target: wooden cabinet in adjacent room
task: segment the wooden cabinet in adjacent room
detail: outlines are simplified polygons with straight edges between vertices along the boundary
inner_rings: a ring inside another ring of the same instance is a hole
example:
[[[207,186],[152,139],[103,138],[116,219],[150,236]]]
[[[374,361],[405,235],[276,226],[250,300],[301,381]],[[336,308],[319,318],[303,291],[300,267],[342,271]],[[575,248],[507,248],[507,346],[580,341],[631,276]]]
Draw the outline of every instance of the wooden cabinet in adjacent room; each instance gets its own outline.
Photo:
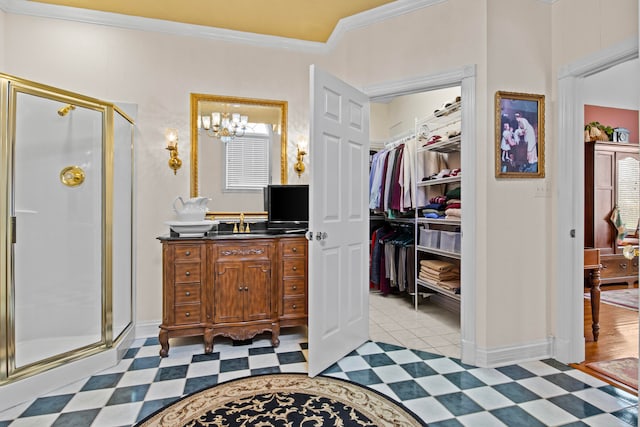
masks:
[[[188,336],[204,336],[205,353],[211,353],[215,336],[225,336],[239,341],[250,339],[262,332],[270,332],[273,346],[278,346],[280,328],[307,324],[307,240],[303,237],[285,235],[268,238],[252,238],[248,236],[242,238],[226,239],[222,237],[185,239],[181,238],[160,238],[163,249],[163,317],[159,335],[161,347],[160,356],[168,356],[170,338]]]
[[[585,199],[584,222],[584,248],[600,248],[602,266],[601,273],[601,284],[625,283],[630,286],[637,281],[638,269],[638,257],[628,260],[624,258],[617,240],[617,232],[611,219],[614,208],[618,206],[623,220],[628,219],[627,229],[632,231],[637,227],[638,203],[638,168],[639,148],[638,144],[631,144],[594,141],[596,142],[585,142]]]
[[[616,235],[614,227],[610,220],[611,213],[618,201],[617,196],[619,191],[618,176],[618,165],[625,159],[631,158],[638,160],[639,144],[627,144],[607,142],[585,142],[585,247],[597,248],[601,249],[601,255],[616,253]]]

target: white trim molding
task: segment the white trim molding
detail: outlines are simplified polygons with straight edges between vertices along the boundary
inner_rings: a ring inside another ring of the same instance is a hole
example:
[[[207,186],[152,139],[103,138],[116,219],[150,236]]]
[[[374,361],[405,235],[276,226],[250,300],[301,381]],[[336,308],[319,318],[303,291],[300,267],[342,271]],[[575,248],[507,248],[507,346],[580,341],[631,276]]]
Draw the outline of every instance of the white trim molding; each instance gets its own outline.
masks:
[[[476,273],[476,257],[477,247],[475,230],[478,229],[472,220],[476,217],[476,196],[477,192],[476,167],[476,149],[477,143],[475,139],[477,135],[476,122],[477,113],[476,98],[476,65],[469,65],[438,73],[385,82],[363,88],[363,92],[368,95],[371,101],[378,102],[384,102],[394,97],[409,94],[456,86],[461,86],[462,112],[462,133],[461,168],[467,172],[462,175],[462,186],[465,190],[465,217],[471,220],[462,222],[462,236],[461,255],[463,260],[461,274],[462,293],[464,297],[461,303],[461,335],[462,361],[467,364],[479,366],[478,361],[483,359],[477,354],[476,341],[476,290],[474,284]]]
[[[500,347],[492,348],[479,348],[477,351],[478,358],[476,366],[489,367],[498,367],[521,363],[528,361],[541,360],[550,358],[553,342],[553,337],[548,338],[515,346]]]
[[[558,72],[558,131],[557,140],[564,143],[558,145],[557,175],[559,182],[555,215],[557,219],[556,240],[557,265],[555,281],[555,336],[553,354],[556,359],[564,363],[578,363],[583,361],[585,352],[585,341],[583,327],[584,304],[583,300],[584,196],[584,146],[583,142],[584,106],[581,90],[584,78],[624,62],[638,58],[638,37],[633,37],[620,43],[607,48],[560,68]]]
[[[26,0],[0,0],[0,10],[7,13],[57,19],[136,30],[155,32],[240,43],[261,47],[283,49],[313,53],[328,53],[347,32],[440,3],[448,0],[398,0],[364,12],[341,19],[326,43],[224,29],[148,18],[139,17],[72,7],[49,4]]]

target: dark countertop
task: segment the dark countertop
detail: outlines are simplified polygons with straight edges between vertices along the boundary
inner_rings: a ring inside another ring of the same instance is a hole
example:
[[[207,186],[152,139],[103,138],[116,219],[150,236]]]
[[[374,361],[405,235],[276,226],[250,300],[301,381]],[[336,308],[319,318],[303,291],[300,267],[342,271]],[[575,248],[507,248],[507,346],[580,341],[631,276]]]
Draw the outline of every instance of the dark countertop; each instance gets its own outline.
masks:
[[[305,231],[288,232],[283,230],[271,230],[265,231],[261,230],[256,232],[246,233],[212,232],[200,237],[179,237],[176,233],[172,233],[169,235],[164,235],[156,238],[162,241],[167,240],[238,240],[259,239],[304,237]]]

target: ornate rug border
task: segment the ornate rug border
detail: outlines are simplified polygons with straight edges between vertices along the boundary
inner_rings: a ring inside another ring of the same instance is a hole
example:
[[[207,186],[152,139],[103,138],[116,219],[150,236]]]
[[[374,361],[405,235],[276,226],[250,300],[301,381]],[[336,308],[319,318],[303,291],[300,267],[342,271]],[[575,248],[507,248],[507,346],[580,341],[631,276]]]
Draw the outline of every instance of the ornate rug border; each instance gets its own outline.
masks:
[[[374,394],[388,402],[391,406],[396,406],[408,414],[412,416],[417,423],[422,426],[428,426],[417,414],[400,402],[395,400],[379,391],[369,387],[347,379],[333,377],[326,375],[319,375],[315,377],[308,377],[307,372],[288,372],[284,373],[271,373],[248,376],[229,380],[193,392],[179,398],[175,401],[149,414],[141,420],[136,423],[133,427],[142,427],[156,416],[172,407],[177,405],[200,394],[204,394],[220,386],[230,386],[232,383],[245,381],[253,379],[257,380],[261,378],[278,376],[282,377],[291,376],[291,377],[302,376],[306,377],[310,379],[319,378],[339,383],[343,383],[358,387]],[[310,390],[319,395],[325,395],[315,390]],[[328,395],[324,397],[336,397]],[[359,407],[358,410],[363,410]]]

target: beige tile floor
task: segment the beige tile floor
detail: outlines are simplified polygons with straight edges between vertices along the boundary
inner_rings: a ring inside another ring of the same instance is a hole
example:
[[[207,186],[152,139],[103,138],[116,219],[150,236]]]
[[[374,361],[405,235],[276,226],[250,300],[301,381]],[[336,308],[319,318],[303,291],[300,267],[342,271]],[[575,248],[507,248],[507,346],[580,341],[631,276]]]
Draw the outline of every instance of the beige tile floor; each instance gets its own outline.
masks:
[[[389,295],[385,296],[373,290],[370,294],[370,340],[404,346],[408,348],[421,350],[456,358],[460,358],[460,315],[430,302],[428,298],[419,300],[418,310],[415,310],[412,298],[406,295]]]

